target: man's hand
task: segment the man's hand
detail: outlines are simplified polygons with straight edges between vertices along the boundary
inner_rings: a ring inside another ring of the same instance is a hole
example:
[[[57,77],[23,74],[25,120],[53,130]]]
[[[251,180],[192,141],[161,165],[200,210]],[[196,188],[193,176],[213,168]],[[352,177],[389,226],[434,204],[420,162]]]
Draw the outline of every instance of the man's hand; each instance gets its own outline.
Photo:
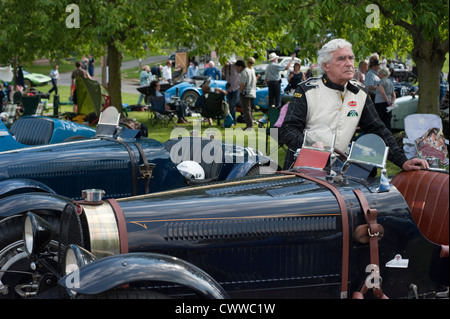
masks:
[[[419,170],[421,169],[421,165],[424,169],[429,169],[429,165],[427,161],[425,159],[413,158],[404,163],[402,166],[403,170],[408,171],[415,170]]]
[[[287,65],[286,64],[285,70],[287,70],[291,67],[290,66],[294,60],[294,59],[296,55],[295,51],[292,55],[291,59]]]

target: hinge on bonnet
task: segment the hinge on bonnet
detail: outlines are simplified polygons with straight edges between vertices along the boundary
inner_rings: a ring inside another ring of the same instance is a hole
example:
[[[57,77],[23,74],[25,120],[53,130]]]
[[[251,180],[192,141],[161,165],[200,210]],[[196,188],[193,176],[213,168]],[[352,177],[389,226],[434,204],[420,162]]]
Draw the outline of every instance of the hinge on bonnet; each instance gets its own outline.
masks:
[[[154,167],[157,165],[153,163],[149,163],[147,164],[141,164],[139,167],[139,178],[144,179],[150,179],[152,176],[152,174]]]
[[[157,165],[153,163],[144,163],[146,164],[141,164],[139,167],[139,178],[145,180],[145,193],[148,194],[149,192],[149,182],[152,177],[152,174],[154,167]]]
[[[139,178],[145,180],[145,194],[149,193],[149,181],[152,176],[152,174],[153,170],[156,165],[156,164],[148,162],[144,151],[142,147],[139,143],[135,143],[135,145],[138,150],[143,163],[139,167]]]

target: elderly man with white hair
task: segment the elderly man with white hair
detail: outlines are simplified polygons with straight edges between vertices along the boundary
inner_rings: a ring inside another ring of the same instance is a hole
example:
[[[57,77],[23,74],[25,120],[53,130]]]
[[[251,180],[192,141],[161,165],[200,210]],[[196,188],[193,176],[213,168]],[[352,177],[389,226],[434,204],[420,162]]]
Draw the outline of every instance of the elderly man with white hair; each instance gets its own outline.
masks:
[[[366,89],[358,82],[353,80],[354,72],[354,56],[351,43],[343,39],[334,39],[324,45],[318,54],[318,65],[322,75],[318,77],[309,79],[298,86],[288,107],[280,132],[281,141],[287,145],[290,149],[286,156],[284,167],[289,168],[294,160],[293,153],[302,146],[304,129],[309,129],[320,122],[328,125],[336,135],[335,148],[345,152],[358,126],[365,133],[372,133],[381,137],[389,147],[388,159],[395,164],[405,170],[419,170],[421,166],[428,168],[428,163],[424,160],[415,158],[408,160],[404,153],[403,149],[399,147],[391,133],[380,119]]]
[[[214,80],[221,80],[222,76],[220,71],[216,66],[215,68],[215,63],[212,61],[211,60],[208,64],[208,68],[205,69],[203,75],[209,77]]]

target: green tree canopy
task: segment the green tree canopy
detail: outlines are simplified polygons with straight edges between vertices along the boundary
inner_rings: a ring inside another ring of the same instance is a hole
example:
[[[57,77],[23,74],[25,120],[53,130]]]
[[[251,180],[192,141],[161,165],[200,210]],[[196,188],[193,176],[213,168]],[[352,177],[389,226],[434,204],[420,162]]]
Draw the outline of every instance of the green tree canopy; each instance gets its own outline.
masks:
[[[25,1],[3,0],[0,4],[0,18],[2,31],[0,41],[5,49],[0,50],[0,63],[15,61],[27,62],[38,56],[54,57],[76,52],[91,52],[97,55],[103,55],[106,48],[109,59],[110,92],[113,105],[121,107],[120,84],[120,54],[125,51],[137,57],[143,55],[143,43],[156,52],[164,46],[181,46],[191,48],[193,54],[206,54],[215,49],[222,58],[234,53],[240,56],[249,56],[255,53],[264,54],[265,50],[278,46],[282,49],[292,50],[297,46],[301,47],[300,57],[314,60],[318,49],[331,38],[342,37],[351,42],[356,56],[361,59],[374,52],[389,56],[395,54],[410,54],[418,67],[420,88],[419,113],[438,113],[439,76],[449,48],[448,35],[449,0],[408,1],[378,0],[355,1],[315,0],[296,1],[284,0],[214,0],[202,2],[195,0],[62,0],[58,1],[44,0]],[[67,27],[67,18],[75,12],[65,11],[71,5],[76,5],[79,10],[79,28]]]

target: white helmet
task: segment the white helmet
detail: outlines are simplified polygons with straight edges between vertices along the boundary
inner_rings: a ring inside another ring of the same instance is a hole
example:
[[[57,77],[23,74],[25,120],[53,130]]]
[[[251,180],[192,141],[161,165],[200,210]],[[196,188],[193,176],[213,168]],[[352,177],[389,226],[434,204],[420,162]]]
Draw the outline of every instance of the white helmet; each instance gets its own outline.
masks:
[[[0,113],[0,120],[4,122],[5,123],[7,123],[9,119],[9,117],[8,113],[4,112]]]
[[[177,168],[183,176],[187,177],[185,178],[203,179],[205,178],[205,174],[203,168],[197,162],[193,161],[184,161],[179,164],[178,164]]]

